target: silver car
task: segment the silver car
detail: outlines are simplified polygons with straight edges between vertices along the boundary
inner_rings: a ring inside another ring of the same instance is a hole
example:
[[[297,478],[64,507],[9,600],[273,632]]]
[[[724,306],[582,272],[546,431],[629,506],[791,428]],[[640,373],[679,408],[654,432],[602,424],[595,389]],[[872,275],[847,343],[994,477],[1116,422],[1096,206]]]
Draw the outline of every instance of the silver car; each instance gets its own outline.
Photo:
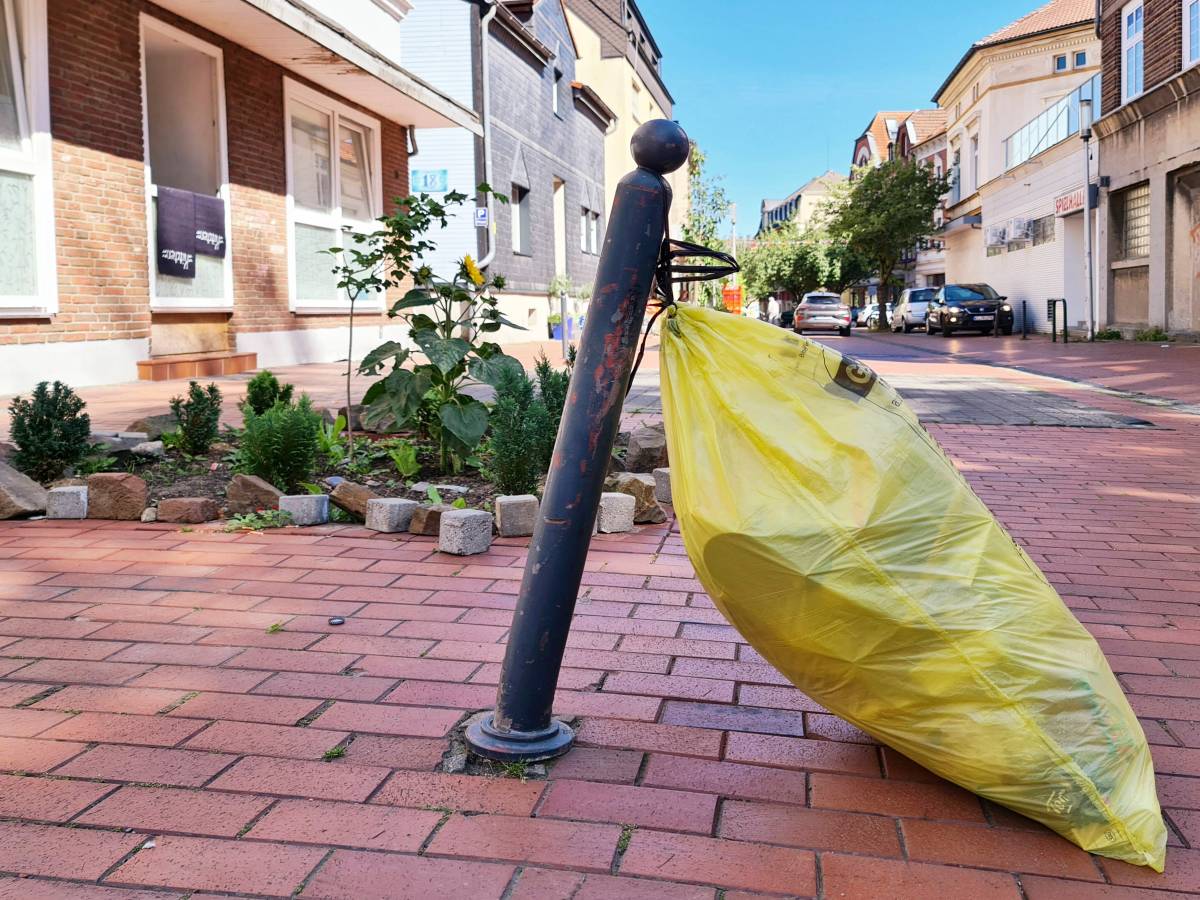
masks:
[[[839,295],[825,292],[812,292],[805,294],[800,304],[796,307],[793,322],[793,329],[797,334],[806,331],[837,331],[843,336],[849,336],[851,325],[851,315],[849,307],[843,304]]]
[[[896,332],[902,331],[908,333],[917,329],[923,329],[925,325],[930,301],[934,299],[937,292],[937,288],[918,288],[904,290],[891,318],[891,331]]]

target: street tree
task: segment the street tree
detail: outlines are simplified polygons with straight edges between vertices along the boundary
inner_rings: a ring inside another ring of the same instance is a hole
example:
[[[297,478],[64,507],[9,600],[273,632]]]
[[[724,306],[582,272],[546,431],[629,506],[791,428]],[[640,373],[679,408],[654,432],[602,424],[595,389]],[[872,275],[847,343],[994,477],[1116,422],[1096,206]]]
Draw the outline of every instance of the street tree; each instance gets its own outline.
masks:
[[[789,222],[769,232],[743,251],[739,260],[741,266],[742,282],[748,296],[759,299],[781,290],[799,296],[825,286],[829,267],[826,250],[818,236],[812,233],[800,233],[795,224]]]
[[[708,156],[692,141],[688,163],[688,213],[682,228],[682,239],[704,247],[724,249],[725,243],[719,234],[720,225],[729,212],[730,204],[726,192],[719,179],[708,176],[705,171]],[[720,285],[710,282],[701,282],[691,286],[695,297],[702,305],[723,307]]]
[[[886,305],[894,271],[903,255],[935,231],[933,213],[951,186],[949,179],[936,174],[930,166],[907,160],[890,160],[877,167],[858,169],[846,187],[835,195],[829,223],[831,236],[844,242],[848,250],[870,262],[870,272],[879,278],[880,288],[877,298],[880,310],[879,328],[890,328]]]

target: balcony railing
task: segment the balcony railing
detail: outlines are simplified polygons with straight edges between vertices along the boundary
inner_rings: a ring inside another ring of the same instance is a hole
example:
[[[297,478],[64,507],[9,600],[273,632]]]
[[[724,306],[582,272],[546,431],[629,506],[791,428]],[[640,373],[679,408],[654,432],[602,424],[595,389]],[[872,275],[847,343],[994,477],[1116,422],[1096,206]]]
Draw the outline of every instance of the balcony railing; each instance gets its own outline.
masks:
[[[1080,99],[1091,99],[1093,103],[1093,116],[1098,119],[1101,114],[1101,75],[1097,74],[1012,134],[1005,142],[1006,172],[1014,168],[1074,135],[1080,132]]]

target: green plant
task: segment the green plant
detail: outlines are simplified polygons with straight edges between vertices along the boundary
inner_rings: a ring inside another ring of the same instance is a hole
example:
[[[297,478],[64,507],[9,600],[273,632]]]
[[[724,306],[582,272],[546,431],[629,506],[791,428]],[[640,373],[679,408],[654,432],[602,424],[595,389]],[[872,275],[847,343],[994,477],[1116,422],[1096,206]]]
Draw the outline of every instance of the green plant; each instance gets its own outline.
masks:
[[[180,450],[182,439],[180,430],[178,429],[162,433],[160,440],[164,443],[164,449],[171,450]]]
[[[1136,331],[1134,337],[1135,341],[1148,342],[1166,342],[1171,340],[1170,335],[1165,331],[1157,326],[1149,329],[1140,330]]]
[[[417,459],[416,447],[409,442],[401,440],[388,449],[388,454],[400,475],[405,478],[413,477],[420,472],[421,467]]]
[[[249,406],[256,413],[260,415],[264,413],[277,403],[290,404],[295,386],[289,383],[281,384],[271,371],[264,369],[258,373],[249,381],[243,406]]]
[[[1094,339],[1098,341],[1118,341],[1123,339],[1122,333],[1116,329],[1109,328],[1102,330],[1096,332]]]
[[[435,486],[429,485],[426,490],[427,496],[431,503],[436,505],[440,505],[443,503],[443,499],[440,493]]]
[[[284,626],[282,622],[276,622],[268,626],[265,633],[272,634],[281,632],[284,630]]]
[[[169,403],[179,425],[179,449],[186,453],[197,455],[205,455],[218,437],[222,397],[219,389],[213,382],[203,389],[196,381],[190,381],[187,397],[174,397]]]
[[[292,517],[289,512],[275,509],[264,509],[251,513],[232,516],[227,522],[224,528],[225,532],[250,531],[260,531],[266,528],[286,527],[292,523]]]
[[[317,434],[318,452],[333,464],[341,463],[347,456],[348,441],[342,432],[346,429],[346,417],[340,414],[331,424],[321,420],[317,427]]]
[[[14,466],[35,480],[47,483],[61,477],[67,468],[80,462],[89,453],[90,417],[82,411],[86,405],[70,387],[56,380],[52,386],[44,380],[36,386],[28,400],[17,395],[9,405],[11,438],[17,449],[13,456]]]
[[[554,369],[544,354],[540,355],[535,364],[535,375],[538,386],[538,395],[548,414],[543,433],[538,439],[544,470],[548,470],[553,449],[569,389],[575,357],[575,348],[571,347],[568,352],[567,367],[562,370]]]
[[[235,468],[240,472],[261,477],[282,490],[290,492],[306,481],[310,481],[316,469],[320,416],[313,410],[308,395],[302,395],[297,404],[276,404],[259,416],[249,406],[245,410],[245,426]]]
[[[563,320],[560,313],[552,313],[548,315],[547,320],[548,324],[552,326],[561,324]]]
[[[399,199],[395,213],[380,220],[382,228],[371,234],[351,234],[353,245],[342,252],[342,262],[335,268],[340,287],[355,297],[396,288],[411,280],[413,287],[391,306],[388,315],[402,319],[418,352],[392,340],[378,346],[359,363],[359,373],[379,377],[363,396],[367,424],[390,420],[399,428],[413,423],[437,445],[441,472],[458,473],[477,448],[488,427],[488,408],[462,390],[469,378],[492,385],[503,370],[520,366],[496,344],[475,337],[498,331],[503,326],[518,327],[502,315],[493,291],[504,288],[502,276],[486,277],[468,255],[451,281],[439,278],[426,266],[414,262],[436,246],[426,235],[433,226],[446,227],[451,207],[463,204],[466,195],[451,191],[441,202],[425,194]],[[485,195],[495,193],[484,183],[478,190]]]
[[[536,490],[539,477],[545,472],[548,459],[546,444],[550,429],[550,415],[544,403],[534,397],[533,382],[522,372],[505,373],[497,387],[497,400],[491,414],[491,435],[489,443],[489,475],[499,490],[507,494],[527,494]]]
[[[344,757],[346,753],[346,746],[340,745],[327,750],[323,753],[322,758],[325,761],[332,761]]]
[[[454,500],[451,505],[455,509],[466,509],[468,504],[465,498],[459,497]]]
[[[116,463],[116,459],[107,453],[107,445],[103,443],[89,444],[89,453],[74,466],[75,474],[80,477],[86,477],[92,474],[111,470]]]

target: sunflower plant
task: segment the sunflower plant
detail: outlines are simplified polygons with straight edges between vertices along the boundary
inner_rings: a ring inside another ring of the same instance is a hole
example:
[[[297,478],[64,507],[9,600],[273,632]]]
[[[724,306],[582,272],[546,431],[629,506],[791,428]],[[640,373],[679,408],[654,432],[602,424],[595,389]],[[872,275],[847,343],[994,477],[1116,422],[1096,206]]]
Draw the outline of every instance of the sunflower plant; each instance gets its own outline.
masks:
[[[409,342],[386,341],[367,354],[357,367],[360,374],[378,377],[363,396],[366,423],[373,426],[417,427],[438,445],[442,472],[457,473],[472,459],[488,427],[489,407],[463,389],[472,381],[495,385],[506,369],[521,369],[520,363],[485,337],[504,326],[519,327],[504,317],[493,292],[504,288],[504,278],[484,274],[468,254],[450,279],[440,278],[419,260],[436,246],[427,233],[436,225],[445,228],[452,208],[465,202],[467,196],[451,191],[441,202],[424,193],[400,199],[395,214],[379,219],[381,228],[371,234],[354,234],[335,271],[341,287],[354,297],[407,286],[411,286],[388,310],[389,317],[402,319],[408,327]],[[493,194],[488,186],[480,184],[479,191]]]

